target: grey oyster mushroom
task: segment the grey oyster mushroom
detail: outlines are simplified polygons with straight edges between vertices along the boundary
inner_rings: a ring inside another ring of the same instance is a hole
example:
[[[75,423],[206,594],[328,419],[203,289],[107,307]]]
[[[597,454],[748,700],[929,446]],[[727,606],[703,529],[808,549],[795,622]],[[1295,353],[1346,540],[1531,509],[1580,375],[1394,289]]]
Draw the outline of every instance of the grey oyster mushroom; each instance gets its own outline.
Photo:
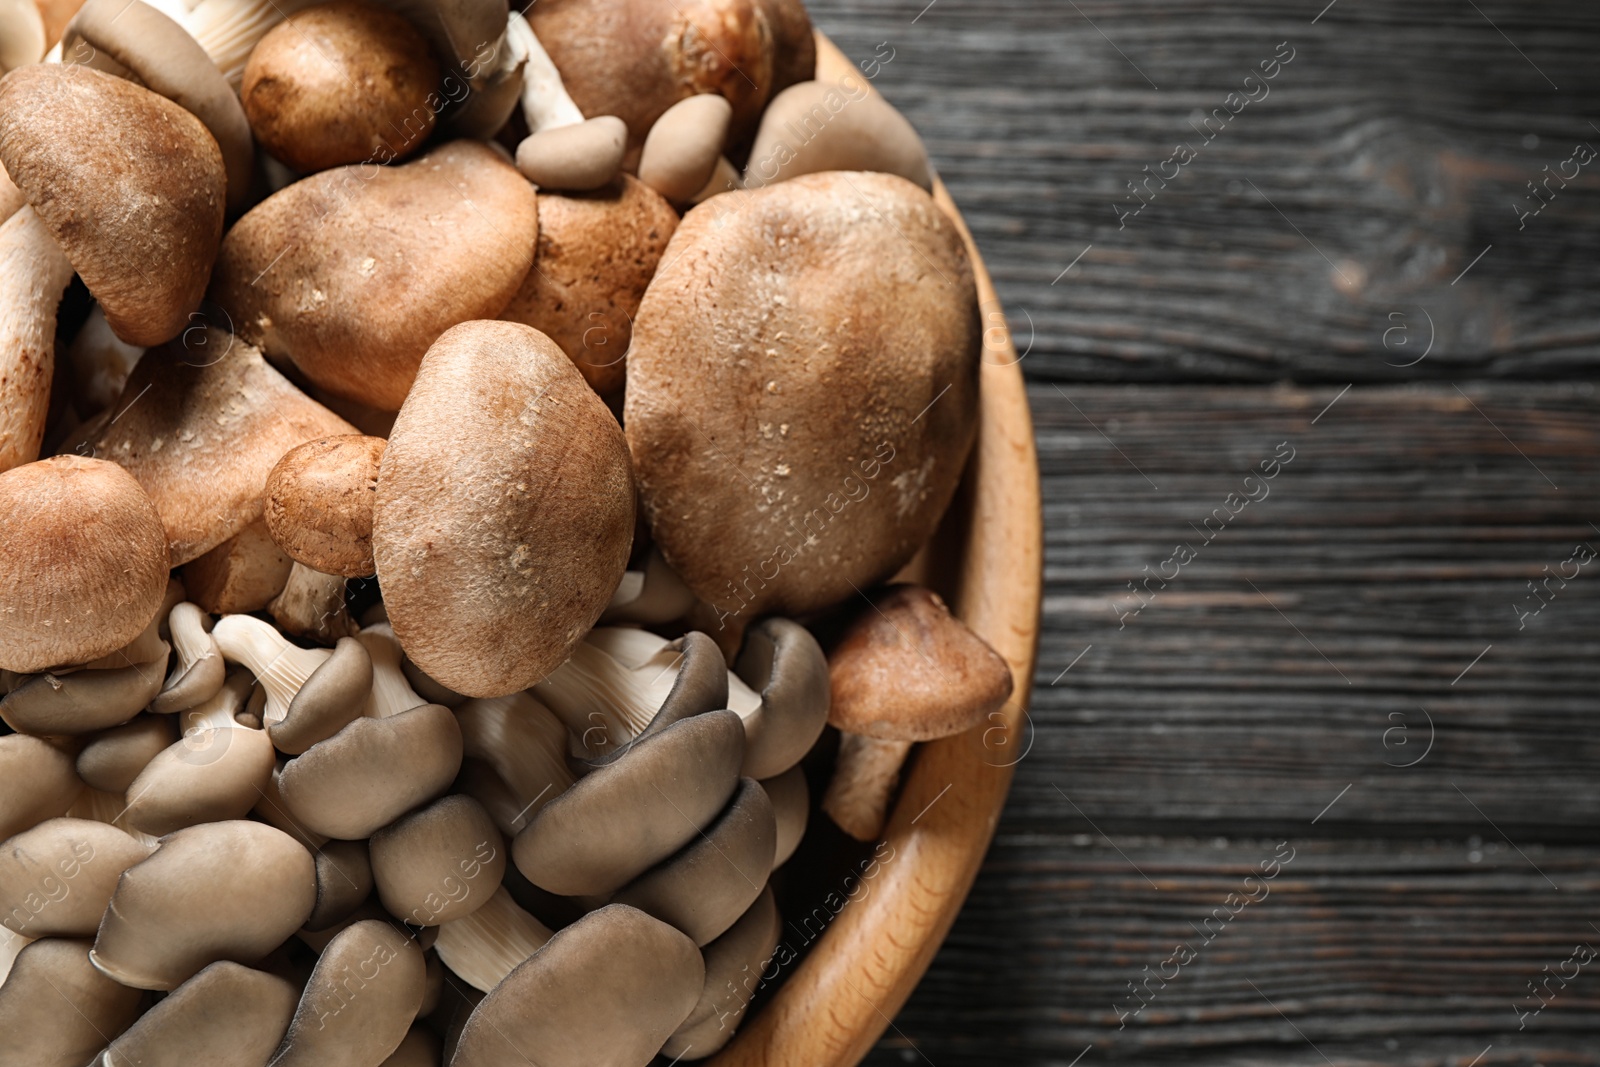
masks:
[[[339,925],[357,914],[367,902],[373,891],[375,880],[366,842],[356,841],[326,840],[315,851],[317,894],[316,904],[304,927],[304,932],[321,932]]]
[[[684,1060],[700,1060],[720,1050],[733,1036],[743,1014],[761,984],[763,972],[769,967],[782,934],[782,921],[771,888],[764,889],[734,925],[702,949],[707,977],[698,1003],[661,1050],[663,1055]]]
[[[263,824],[244,820],[193,825],[165,837],[153,855],[123,871],[101,924],[90,957],[97,970],[134,989],[172,990],[219,959],[254,964],[288,939],[310,916],[317,896],[312,855],[290,836]]]
[[[78,774],[84,783],[97,790],[113,793],[124,793],[148,763],[176,740],[178,735],[177,724],[171,717],[140,713],[127,722],[89,736],[77,755],[75,766]]]
[[[798,847],[803,837],[809,819],[810,793],[803,769],[797,764],[780,775],[759,781],[772,805],[776,822],[776,838],[773,864],[774,870],[787,861]]]
[[[184,601],[173,607],[167,617],[167,624],[177,659],[161,690],[150,703],[150,711],[162,714],[181,712],[194,708],[215,696],[222,687],[226,673],[226,663],[210,632],[211,620],[197,605]]]
[[[347,723],[359,716],[373,685],[372,661],[363,644],[352,638],[342,638],[332,651],[296,647],[265,621],[246,615],[229,615],[218,621],[211,634],[226,660],[247,666],[267,694],[262,720],[275,747],[294,755],[338,733]]]
[[[248,700],[255,683],[248,671],[236,668],[213,698],[183,714],[183,736],[150,761],[127,788],[126,817],[131,826],[157,837],[195,824],[242,819],[253,809],[272,774],[277,754],[265,730],[242,725],[237,718]]]
[[[776,95],[763,115],[750,154],[744,179],[747,188],[757,188],[803,175],[826,171],[882,172],[901,176],[931,193],[933,176],[926,149],[910,122],[881,96],[869,90],[862,79],[840,85],[817,81],[799,82]]]
[[[747,712],[741,711],[747,735],[746,758],[742,774],[759,779],[771,778],[796,764],[815,744],[827,722],[829,705],[828,664],[819,644],[806,628],[785,618],[767,618],[750,628],[734,666],[738,675],[759,697],[759,705]]]
[[[499,829],[479,802],[468,796],[453,793],[407,814],[375,833],[368,844],[372,872],[379,898],[390,914],[413,926],[435,926],[470,915],[486,904],[504,879],[507,862],[505,844]]]
[[[503,886],[494,891],[483,906],[462,917],[445,922],[438,927],[434,949],[445,965],[465,982],[482,993],[492,991],[519,965],[548,943],[553,935],[549,928],[519,906]]]
[[[43,739],[20,733],[0,736],[0,841],[31,828],[48,819],[64,815],[86,787],[75,771],[73,756],[69,750]]]
[[[518,170],[539,189],[558,191],[588,191],[601,189],[615,181],[621,169],[628,129],[621,119],[611,116],[598,116],[575,124],[546,128],[530,134],[518,145],[515,158]]]
[[[279,1045],[294,1013],[298,995],[296,987],[281,976],[225,960],[208,965],[153,1006],[99,1054],[88,1067],[261,1067]]]
[[[147,858],[152,849],[113,826],[99,822],[66,817],[49,819],[0,843],[0,924],[28,938],[65,937],[94,937],[122,870]]]
[[[639,179],[676,205],[686,205],[712,180],[725,145],[733,110],[726,98],[713,92],[686,97],[669,107],[652,125],[643,143],[638,170]]]
[[[332,1063],[347,1067],[378,1067],[400,1046],[420,1008],[424,994],[425,968],[422,949],[389,923],[370,919],[347,926],[322,950],[280,1047],[268,1067],[321,1067]]]
[[[540,1067],[637,1067],[648,1062],[695,1007],[704,983],[705,967],[700,952],[685,935],[631,907],[612,905],[591,913],[564,929],[504,978],[474,1010],[463,1029],[451,1063],[455,1067],[488,1067],[517,1061],[517,1049],[538,1049]]]
[[[0,991],[0,1033],[7,1037],[0,1049],[0,1067],[80,1067],[135,1021],[144,1002],[144,992],[118,983],[91,965],[89,940],[43,937],[20,950]]]

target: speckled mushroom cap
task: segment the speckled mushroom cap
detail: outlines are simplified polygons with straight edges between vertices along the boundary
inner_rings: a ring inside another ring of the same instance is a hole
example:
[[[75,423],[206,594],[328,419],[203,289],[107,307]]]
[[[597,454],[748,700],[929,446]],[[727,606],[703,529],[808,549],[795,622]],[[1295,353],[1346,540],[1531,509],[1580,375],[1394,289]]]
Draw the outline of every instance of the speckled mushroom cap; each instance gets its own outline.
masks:
[[[27,673],[58,666],[84,663],[117,650],[136,638],[159,610],[166,589],[169,564],[165,533],[156,506],[132,475],[115,463],[68,454],[28,464],[0,473],[0,645],[0,668]]]
[[[703,93],[723,94],[733,106],[732,132],[735,139],[749,134],[772,93],[813,75],[815,55],[809,17],[795,0],[543,0],[526,11],[527,19],[561,75],[567,91],[584,115],[616,115],[629,126],[629,166],[636,162],[645,137],[657,118],[677,101]]]
[[[606,397],[621,391],[625,377],[625,357],[631,338],[633,317],[679,220],[668,201],[633,177],[621,175],[617,183],[592,193],[540,193],[537,269],[531,270],[501,317],[542,330],[564,350],[596,392]]]
[[[15,70],[0,81],[0,160],[99,302],[114,333],[127,344],[157,345],[180,333],[201,301],[222,235],[227,180],[221,150],[202,122],[178,104],[125,80],[80,65],[36,64]]]
[[[238,97],[197,40],[165,14],[140,0],[86,0],[65,30],[62,40],[63,61],[81,63],[113,75],[127,77],[185,108],[203,123],[221,149],[226,175],[228,208],[238,210],[248,201],[254,162],[254,141]]]
[[[879,590],[829,654],[831,691],[830,723],[842,730],[884,740],[923,741],[960,733],[982,723],[1010,697],[1014,681],[1005,660],[951,612],[938,595],[917,585],[899,584]]]
[[[544,947],[513,970],[476,1008],[461,1032],[452,1067],[490,1067],[522,1061],[518,1049],[537,1050],[539,1067],[589,1067],[647,1063],[694,1008],[704,985],[704,961],[692,942],[672,927],[628,906],[611,905],[592,912],[556,934]]]
[[[715,198],[691,211],[680,225],[641,305],[630,349],[625,423],[645,515],[665,559],[702,600],[743,623],[768,613],[801,614],[829,606],[895,573],[931,535],[954,494],[976,431],[980,330],[973,271],[956,229],[925,192],[902,178],[884,174],[826,172],[739,195],[737,211],[725,211]]]
[[[372,522],[379,463],[387,444],[382,438],[342,435],[304,443],[285,454],[267,476],[263,515],[272,538],[292,559],[324,573],[356,578],[375,574],[371,544]]]
[[[337,395],[389,412],[400,409],[428,347],[452,325],[499,315],[520,286],[534,259],[537,199],[532,187],[511,164],[484,143],[458,140],[397,166],[360,165],[326,170],[288,186],[253,208],[230,230],[220,252],[211,289],[212,299],[229,314],[237,332],[273,357],[290,359],[311,381]]]
[[[151,496],[164,524],[174,567],[195,560],[262,517],[265,478],[286,451],[306,441],[355,431],[349,424],[309,398],[263,360],[260,350],[220,330],[186,330],[184,339],[145,354],[134,369],[115,408],[120,413],[114,421],[94,431],[77,447],[125,466]]]
[[[410,659],[429,676],[455,691],[478,698],[504,695],[533,685],[561,663],[601,615],[625,570],[634,527],[634,483],[621,429],[563,352],[547,336],[520,324],[479,320],[448,330],[429,351],[395,425],[380,467],[373,535],[374,555],[391,625]]]

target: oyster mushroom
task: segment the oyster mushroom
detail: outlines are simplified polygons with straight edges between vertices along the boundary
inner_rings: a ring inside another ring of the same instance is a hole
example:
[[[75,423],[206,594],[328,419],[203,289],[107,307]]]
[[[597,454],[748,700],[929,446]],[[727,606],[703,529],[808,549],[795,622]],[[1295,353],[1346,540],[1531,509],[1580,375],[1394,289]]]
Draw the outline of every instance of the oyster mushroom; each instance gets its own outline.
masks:
[[[328,840],[316,849],[314,856],[317,882],[317,903],[304,927],[304,931],[319,932],[346,922],[358,913],[368,901],[374,886],[374,877],[366,842]]]
[[[112,1039],[129,1027],[137,1018],[145,997],[141,990],[119,984],[91,965],[90,940],[44,938],[27,945],[17,956],[0,992],[0,1031],[7,1039],[0,1051],[0,1063],[7,1067],[75,1067],[89,1061]]]
[[[619,176],[627,135],[626,124],[614,116],[599,116],[574,124],[566,124],[538,130],[519,143],[515,156],[518,170],[540,190],[572,192],[597,190],[612,184]]]
[[[614,905],[593,912],[557,933],[542,949],[516,967],[475,1009],[462,1031],[452,1062],[453,1067],[481,1067],[521,1061],[520,1049],[536,1049],[541,1067],[618,1067],[647,1063],[694,1008],[704,983],[705,967],[700,953],[685,935],[635,909]]]
[[[267,693],[262,719],[273,744],[284,752],[299,753],[332,736],[360,714],[373,684],[371,659],[363,645],[353,638],[342,638],[334,650],[299,648],[288,641],[269,624],[248,615],[228,615],[218,622],[211,633],[226,660],[247,666]]]
[[[776,840],[773,864],[774,870],[787,861],[798,847],[804,835],[809,816],[810,793],[803,769],[798,764],[778,776],[762,780],[760,784],[767,793],[773,808],[776,824]]]
[[[84,783],[78,778],[70,752],[39,738],[23,734],[0,735],[0,841],[33,827],[46,820],[65,814],[85,789]]]
[[[771,778],[794,766],[812,748],[827,722],[829,703],[828,664],[820,646],[805,627],[784,618],[767,618],[750,630],[735,665],[738,676],[760,696],[759,706],[743,715],[747,736],[746,757],[742,774],[759,779]]]
[[[843,731],[836,769],[822,806],[839,826],[858,840],[873,840],[881,833],[889,797],[898,779],[899,769],[912,743],[957,734],[982,724],[1011,697],[1014,679],[1005,660],[950,612],[938,595],[917,585],[899,584],[877,591],[828,656],[832,695],[829,722]]]
[[[0,0],[0,73],[39,62],[44,55],[47,47],[46,29],[39,8],[30,0]]]
[[[954,494],[976,431],[980,324],[971,266],[955,227],[926,193],[896,175],[828,173],[804,176],[743,195],[740,212],[720,216],[710,201],[685,216],[639,309],[630,350],[625,423],[645,517],[666,560],[701,600],[715,606],[719,639],[727,649],[747,622],[768,613],[804,614],[822,610],[896,572],[930,536]],[[739,336],[733,356],[704,337]]]
[[[262,518],[263,489],[269,472],[286,451],[306,441],[354,431],[352,427],[307,397],[264,361],[259,350],[217,329],[197,327],[175,343],[151,350],[137,363],[116,406],[117,418],[74,443],[79,449],[125,467],[148,492],[165,526],[172,566],[187,565]]]
[[[421,949],[387,922],[369,919],[344,928],[321,952],[281,1045],[267,1067],[318,1067],[325,1064],[377,1067],[402,1043],[423,1000],[425,966]]]
[[[454,793],[407,814],[374,834],[369,843],[374,880],[381,902],[391,914],[414,926],[434,926],[467,916],[487,903],[504,878],[506,863],[505,848],[499,830],[481,805],[473,798]]]
[[[112,75],[126,77],[186,109],[202,122],[221,150],[226,176],[226,202],[228,210],[237,212],[248,203],[254,164],[254,141],[238,97],[198,42],[180,25],[158,9],[138,0],[86,0],[66,28],[62,40],[62,53],[67,62],[82,63]]]
[[[294,1014],[298,993],[295,986],[282,977],[225,960],[209,964],[150,1009],[100,1053],[89,1067],[237,1067],[261,1067],[279,1045]]]
[[[390,620],[408,655],[426,674],[451,689],[470,696],[500,696],[533,685],[565,659],[603,611],[625,569],[635,521],[632,475],[620,427],[571,362],[549,338],[520,324],[480,321],[452,328],[431,347],[398,418],[380,467],[373,531],[374,554]]]
[[[625,623],[648,626],[665,624],[684,618],[695,605],[694,595],[664,560],[657,549],[652,546],[641,570],[627,571],[600,621],[602,625]]]
[[[534,259],[538,202],[531,187],[512,165],[483,143],[457,140],[402,165],[333,168],[294,183],[257,205],[234,225],[223,242],[211,287],[211,298],[227,312],[240,335],[273,358],[291,360],[317,387],[384,411],[398,410],[406,398],[425,352],[446,330],[464,321],[496,317],[515,294]],[[429,219],[425,230],[415,225],[419,216]]]
[[[246,62],[240,96],[251,128],[265,151],[303,175],[337,166],[364,162],[385,164],[411,156],[432,134],[436,116],[429,104],[439,84],[439,68],[427,41],[406,18],[364,0],[334,0],[297,11],[265,34]]]
[[[540,193],[537,268],[530,271],[500,318],[535,327],[557,343],[600,396],[615,396],[622,389],[634,315],[679,220],[669,203],[640,181],[624,174],[618,183],[589,194]]]
[[[457,788],[480,802],[503,834],[514,838],[540,809],[568,788],[577,779],[566,759],[568,735],[561,721],[525,691],[505,697],[468,699],[455,710],[464,743],[464,766]]]
[[[110,824],[73,818],[52,818],[6,840],[0,847],[0,924],[25,937],[93,937],[122,871],[149,856],[151,848]]]
[[[26,674],[62,665],[81,664],[113,652],[137,638],[158,611],[168,585],[166,538],[158,511],[137,481],[116,464],[77,456],[60,456],[0,472],[0,513],[6,516],[5,550],[0,553],[0,668]],[[22,691],[16,688],[5,699],[12,702]]]
[[[899,175],[932,193],[932,172],[925,147],[908,120],[881,96],[868,90],[864,81],[852,75],[844,84],[810,81],[795,84],[777,95],[763,114],[744,177],[746,188],[756,188],[802,175],[826,171],[872,171]]]
[[[639,179],[674,204],[687,204],[712,180],[726,140],[733,109],[725,97],[715,94],[701,94],[681,100],[666,110],[651,127],[642,148],[639,164]]]
[[[503,885],[495,890],[484,905],[468,914],[440,924],[434,950],[449,969],[475,989],[485,993],[493,989],[513,970],[549,942],[553,934],[546,926],[516,904]]]
[[[209,632],[210,619],[197,605],[184,601],[173,607],[168,615],[168,627],[177,656],[177,661],[156,697],[151,701],[150,710],[160,714],[170,714],[194,708],[215,696],[222,686],[226,675],[226,664],[215,640]]]
[[[141,713],[122,725],[112,727],[90,736],[78,753],[75,766],[79,777],[93,789],[110,793],[123,794],[148,763],[175,741],[178,733],[175,720],[170,717]]]
[[[732,1038],[743,1014],[761,984],[762,975],[772,960],[782,932],[782,921],[770,886],[762,892],[733,926],[702,949],[707,977],[698,1003],[661,1050],[664,1055],[685,1060],[703,1059],[719,1050]]]

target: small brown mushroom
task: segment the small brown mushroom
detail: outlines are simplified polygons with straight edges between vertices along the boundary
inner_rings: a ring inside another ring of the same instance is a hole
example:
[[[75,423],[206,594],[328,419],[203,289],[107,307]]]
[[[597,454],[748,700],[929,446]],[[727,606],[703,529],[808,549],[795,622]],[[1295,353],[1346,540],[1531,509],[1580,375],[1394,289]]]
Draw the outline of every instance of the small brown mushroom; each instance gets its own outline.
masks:
[[[166,837],[153,855],[123,872],[100,927],[91,956],[95,968],[125,985],[140,989],[172,990],[218,959],[253,964],[288,939],[312,912],[317,894],[312,856],[294,839],[270,826],[248,821],[206,823],[182,829]]]
[[[421,949],[387,922],[368,919],[345,928],[323,950],[303,992],[283,1043],[267,1067],[319,1067],[328,1063],[352,1067],[377,1067],[400,1046],[420,1007],[424,993],[425,967]]]
[[[539,202],[540,225],[535,266],[500,317],[534,327],[555,341],[575,364],[593,389],[605,398],[619,394],[623,386],[634,315],[679,220],[668,202],[640,181],[623,174],[619,182],[588,194],[540,193]]]
[[[245,65],[241,94],[250,125],[265,151],[305,175],[344,164],[393,162],[410,156],[431,136],[437,115],[429,103],[439,82],[439,67],[424,37],[403,16],[361,0],[335,0],[298,11],[266,33]]]
[[[90,940],[47,938],[32,942],[19,953],[0,992],[0,1033],[7,1037],[0,1049],[0,1064],[4,1067],[81,1067],[136,1020],[145,997],[139,989],[123,986],[91,966]]]
[[[287,582],[293,562],[276,544],[267,532],[264,520],[257,520],[217,546],[186,564],[182,569],[185,584],[193,601],[207,612],[221,615],[259,611],[280,593]]]
[[[6,840],[0,847],[0,924],[29,938],[56,937],[93,937],[123,870],[147,858],[153,849],[113,826],[76,818],[53,818]]]
[[[0,668],[27,673],[90,661],[130,643],[145,629],[158,610],[167,587],[166,539],[158,511],[137,481],[116,464],[77,456],[60,456],[0,472],[0,514],[6,515],[6,550],[0,554]]]
[[[90,1064],[95,1067],[261,1067],[281,1041],[293,1015],[297,999],[297,988],[283,977],[224,960],[206,966],[143,1015]]]
[[[447,331],[427,353],[381,462],[373,534],[374,554],[390,620],[410,659],[439,683],[470,696],[498,696],[529,687],[563,661],[603,611],[625,569],[635,521],[632,476],[626,446],[615,419],[555,343],[537,331],[515,323],[479,321]]]
[[[267,476],[263,515],[271,537],[292,559],[322,573],[347,577],[366,577],[374,574],[371,537],[379,464],[387,444],[384,439],[348,434],[307,442],[286,452]]]
[[[635,909],[613,905],[593,912],[556,934],[542,949],[516,967],[476,1008],[463,1029],[452,1062],[453,1067],[482,1067],[519,1062],[527,1055],[517,1050],[536,1050],[540,1067],[617,1067],[647,1063],[694,1008],[704,984],[705,966],[699,951],[683,934]]]
[[[829,722],[843,731],[838,762],[822,806],[843,830],[860,840],[873,840],[881,831],[889,797],[897,781],[899,768],[912,743],[960,733],[980,725],[1010,697],[1014,681],[1005,660],[950,612],[941,598],[921,586],[900,584],[878,591],[828,656],[832,698]]]
[[[505,847],[499,831],[482,806],[472,798],[455,793],[409,813],[374,834],[369,843],[373,874],[380,900],[391,914],[414,926],[434,926],[470,915],[485,904],[504,878],[506,867]]]

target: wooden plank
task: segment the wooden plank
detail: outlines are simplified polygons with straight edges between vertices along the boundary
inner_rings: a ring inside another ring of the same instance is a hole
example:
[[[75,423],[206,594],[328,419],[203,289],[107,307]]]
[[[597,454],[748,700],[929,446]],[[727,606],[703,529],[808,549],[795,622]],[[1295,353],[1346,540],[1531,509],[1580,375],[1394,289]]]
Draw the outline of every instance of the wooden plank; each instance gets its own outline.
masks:
[[[1171,839],[1001,831],[968,905],[935,965],[868,1064],[1060,1064],[1148,1063],[1225,1064],[1401,1063],[1465,1066],[1492,1044],[1480,1064],[1600,1064],[1593,1028],[1600,1001],[1599,961],[1566,963],[1580,944],[1600,952],[1600,858],[1590,848],[1536,847],[1525,856],[1497,841],[1362,843],[1317,838],[1304,822],[1302,832],[1280,839]],[[1528,986],[1548,974],[1576,975],[1563,986],[1552,978],[1540,1003]]]
[[[1366,835],[1509,834],[1516,840],[1600,840],[1600,798],[1592,784],[1600,743],[1593,728],[1600,674],[1600,562],[1571,563],[1578,545],[1600,550],[1600,406],[1589,386],[1319,390],[1140,387],[1032,387],[1046,504],[1046,615],[1031,715],[1035,738],[1012,794],[1012,826],[1175,832],[1277,833],[1302,821],[1348,784],[1350,792],[1320,825],[1324,831]],[[1294,456],[1269,479],[1250,476],[1276,454]],[[1540,596],[1528,585],[1564,571]]]
[[[1466,375],[1520,377],[1593,370],[1600,351],[1600,315],[1591,296],[1600,281],[1600,162],[1562,167],[1580,141],[1600,148],[1590,117],[1600,112],[1600,65],[1592,60],[1600,13],[1592,4],[1440,0],[1342,0],[1312,23],[1327,1],[1218,3],[1192,0],[1083,0],[1079,3],[819,0],[809,5],[818,24],[855,57],[893,56],[867,72],[918,127],[987,257],[1030,375],[1079,380],[1390,381]],[[1264,88],[1243,82],[1285,42],[1295,55]],[[1575,180],[1551,182],[1538,215],[1528,186],[1564,169]],[[1261,99],[1229,114],[1228,93],[1246,89]],[[1209,141],[1192,124],[1220,107]],[[1180,143],[1197,152],[1188,164],[1167,163]],[[1147,201],[1140,215],[1119,223],[1119,214]],[[1146,169],[1172,179],[1143,186]]]

